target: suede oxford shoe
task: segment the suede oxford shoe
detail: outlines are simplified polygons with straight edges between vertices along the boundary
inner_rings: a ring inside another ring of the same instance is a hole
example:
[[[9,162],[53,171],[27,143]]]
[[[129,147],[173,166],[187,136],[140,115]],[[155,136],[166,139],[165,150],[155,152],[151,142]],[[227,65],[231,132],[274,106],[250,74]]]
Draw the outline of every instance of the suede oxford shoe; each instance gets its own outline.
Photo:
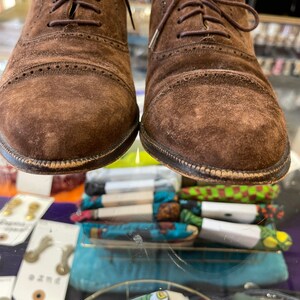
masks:
[[[258,16],[255,10],[246,4],[244,0],[153,0],[150,29],[149,57],[145,107],[141,125],[141,139],[146,150],[164,164],[186,176],[198,180],[217,183],[240,184],[260,184],[277,182],[287,173],[290,163],[290,152],[285,120],[271,85],[265,77],[256,59],[251,38],[249,32],[258,25]],[[249,12],[255,19],[251,26],[248,21]]]
[[[11,56],[0,82],[0,134],[1,154],[13,165],[27,172],[43,174],[68,173],[98,168],[113,162],[127,150],[134,140],[138,131],[139,117],[131,71],[127,42],[126,5],[130,12],[128,0],[52,0],[33,2],[21,36]]]

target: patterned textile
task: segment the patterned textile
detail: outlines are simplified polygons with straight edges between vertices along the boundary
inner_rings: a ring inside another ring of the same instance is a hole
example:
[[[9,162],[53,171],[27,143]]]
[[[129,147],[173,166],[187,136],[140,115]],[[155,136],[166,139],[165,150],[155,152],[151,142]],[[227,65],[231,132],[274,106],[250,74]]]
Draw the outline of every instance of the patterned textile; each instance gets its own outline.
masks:
[[[226,186],[222,185],[210,186],[206,186],[202,187],[200,186],[185,188],[181,189],[179,193],[179,199],[193,200],[204,201],[225,202],[250,203],[256,204],[257,203],[268,203],[272,200],[277,197],[280,191],[280,186],[276,184],[274,185],[246,186]]]
[[[180,207],[179,203],[175,202],[168,202],[166,203],[155,203],[152,205],[152,209],[153,210],[149,209],[149,215],[151,215],[153,221],[163,221],[174,222],[179,221],[180,215]],[[74,223],[82,222],[90,220],[97,220],[99,219],[104,220],[101,216],[100,218],[98,214],[103,215],[100,213],[112,208],[98,208],[100,209],[84,210],[79,210],[71,215],[70,218]],[[121,222],[118,218],[118,214],[115,209],[115,211],[111,212],[111,215],[106,215],[105,220],[116,222]],[[127,217],[132,217],[130,210],[127,210]],[[129,206],[123,206],[125,209]],[[142,213],[142,217],[144,217],[144,213]],[[151,203],[150,206],[151,208]]]
[[[178,203],[174,202],[170,202],[166,203],[161,203],[156,204],[156,202],[153,206],[154,217],[156,221],[169,221],[174,222],[179,221],[180,215],[180,206]]]
[[[255,225],[249,225],[249,232],[253,227],[257,227],[260,231],[260,235],[257,239],[257,243],[252,249],[256,250],[271,251],[286,251],[293,245],[292,240],[290,236],[285,232],[277,231],[267,227]],[[200,232],[200,238],[201,236],[201,231],[204,219],[197,216],[187,210],[183,210],[181,213],[181,222],[197,226]],[[228,236],[228,232],[224,232],[224,244],[226,244],[226,240],[235,238],[231,236]],[[218,235],[222,234],[222,228],[220,225]],[[239,224],[231,223],[232,227],[241,225]],[[214,239],[212,237],[211,241]]]
[[[80,204],[80,208],[81,210],[94,209],[101,208],[103,207],[102,200],[102,196],[90,196],[84,193],[82,197],[82,200]],[[155,192],[154,195],[154,203],[162,203],[174,201],[175,197],[176,199],[176,194],[173,192],[167,191],[163,191]]]
[[[196,226],[195,230],[191,230],[189,226],[183,223],[161,222],[155,223],[130,223],[117,225],[113,225],[93,223],[83,223],[81,224],[83,231],[87,237],[96,239],[113,240],[118,240],[138,242],[172,242],[181,241],[191,237],[191,236],[195,235]]]
[[[181,210],[186,209],[190,211],[197,216],[202,216],[202,203],[197,201],[189,200],[181,200],[183,199],[179,200],[179,205],[180,203]]]
[[[257,219],[256,217],[255,223],[259,223],[264,221],[265,220],[279,220],[283,219],[285,213],[284,212],[284,207],[282,206],[274,205],[268,204],[270,205],[264,204],[259,204],[261,205],[257,205]]]
[[[283,206],[274,205],[268,204],[258,204],[257,206],[256,204],[257,214],[256,219],[254,220],[253,224],[261,223],[265,221],[274,220],[279,220],[283,218],[284,216],[284,211]],[[188,210],[197,216],[202,216],[202,212],[205,213],[202,208],[202,202],[191,200],[179,200],[179,205],[180,203],[181,210],[186,209]],[[216,217],[211,216],[211,218],[219,219],[220,218]],[[231,205],[236,205],[234,204],[228,204]],[[244,204],[242,205],[246,205],[248,204]]]
[[[293,244],[291,237],[286,233],[281,231],[276,231],[271,229],[267,227],[260,226],[261,232],[261,239],[258,244],[257,243],[256,249],[263,250],[270,250],[275,251],[279,250],[283,251],[287,251]]]
[[[191,224],[197,226],[201,232],[201,230],[203,222],[203,218],[197,216],[191,212],[187,210],[183,210],[181,213],[180,217],[181,221],[182,222],[187,224]]]
[[[70,284],[77,289],[91,293],[115,284],[126,281],[136,280],[137,278],[144,279],[149,279],[166,280],[187,286],[194,289],[199,289],[199,286],[207,284],[216,286],[227,291],[230,287],[239,288],[244,286],[245,282],[253,282],[260,286],[273,285],[287,280],[289,276],[285,260],[281,252],[267,252],[253,253],[236,251],[232,252],[206,251],[194,249],[196,251],[174,251],[169,248],[164,250],[160,249],[149,250],[142,247],[136,246],[132,250],[126,249],[118,249],[113,251],[104,247],[92,247],[87,243],[87,239],[81,230],[75,252],[74,256],[74,260],[70,276]],[[131,285],[130,292],[137,294],[146,294],[150,291],[156,291],[161,288],[161,284],[153,283],[146,284]]]

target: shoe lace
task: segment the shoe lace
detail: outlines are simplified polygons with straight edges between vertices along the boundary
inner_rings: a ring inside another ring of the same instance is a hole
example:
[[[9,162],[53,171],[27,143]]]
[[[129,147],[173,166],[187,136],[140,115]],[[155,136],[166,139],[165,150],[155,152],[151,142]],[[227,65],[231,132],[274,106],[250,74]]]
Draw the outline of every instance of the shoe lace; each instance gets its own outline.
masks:
[[[230,36],[226,31],[218,30],[211,30],[207,29],[206,22],[211,22],[216,23],[221,25],[225,28],[222,18],[226,20],[233,26],[241,31],[245,32],[249,32],[253,30],[258,26],[259,22],[259,17],[257,12],[250,6],[244,3],[237,2],[232,0],[193,0],[186,2],[179,5],[177,11],[184,11],[185,8],[190,7],[194,7],[194,9],[188,13],[180,17],[177,22],[179,24],[192,17],[196,15],[201,15],[204,29],[192,31],[186,31],[180,32],[177,36],[177,38],[181,38],[189,36],[219,35],[225,37],[230,38]],[[248,27],[242,26],[237,22],[228,14],[223,11],[219,6],[219,4],[227,5],[233,7],[238,7],[246,10],[251,13],[254,17],[254,22],[252,26]],[[149,44],[149,48],[153,50],[160,35],[167,21],[177,5],[180,0],[172,0],[171,4],[168,7],[153,36]],[[210,15],[205,12],[205,6],[211,9],[220,15],[216,17]]]
[[[74,20],[75,12],[80,8],[78,7],[83,7],[91,10],[98,14],[101,14],[101,10],[95,5],[91,3],[88,2],[88,0],[53,0],[53,4],[54,4],[50,12],[51,14],[63,5],[68,2],[71,2],[71,8],[69,11],[68,15],[68,19],[53,20],[48,23],[49,28],[50,27],[59,26],[64,26],[70,24],[87,25],[96,26],[100,27],[102,25],[100,21],[91,20],[75,19]],[[135,29],[135,27],[131,10],[129,2],[129,0],[124,0],[128,11],[130,16],[131,22],[134,29]],[[98,3],[101,0],[97,0]]]

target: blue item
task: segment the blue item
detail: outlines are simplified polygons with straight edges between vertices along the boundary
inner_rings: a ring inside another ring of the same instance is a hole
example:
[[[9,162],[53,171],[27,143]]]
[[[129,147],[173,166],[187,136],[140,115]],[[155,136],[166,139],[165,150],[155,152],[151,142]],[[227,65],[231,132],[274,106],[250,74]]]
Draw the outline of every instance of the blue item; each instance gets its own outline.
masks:
[[[95,209],[102,208],[104,207],[102,201],[102,196],[89,196],[88,194],[84,193],[82,197],[82,200],[80,206],[81,210]],[[174,201],[174,200],[176,196],[175,192],[172,192],[168,190],[162,190],[164,191],[159,191],[154,193],[154,203],[160,204],[161,203],[169,202]]]
[[[233,252],[228,252],[178,251],[174,252],[171,248],[168,250],[154,250],[146,249],[140,246],[133,250],[112,250],[96,247],[86,247],[82,245],[86,240],[81,229],[79,240],[75,253],[75,256],[70,278],[70,282],[72,286],[78,289],[89,292],[94,292],[101,289],[124,281],[142,279],[154,279],[171,281],[184,285],[197,288],[200,283],[207,283],[224,287],[237,287],[242,286],[247,282],[252,282],[261,286],[282,282],[288,279],[288,273],[286,264],[281,253],[253,253],[253,254]],[[143,288],[141,285],[137,286],[135,292],[146,293],[150,290],[156,290],[160,287],[153,283],[153,286],[148,285]]]
[[[165,242],[170,241],[174,242],[183,240],[188,238],[192,236],[195,232],[188,229],[188,225],[183,223],[167,222],[149,223],[135,222],[122,224],[114,225],[99,223],[83,223],[81,224],[83,231],[87,237],[91,237],[106,240],[119,240],[132,241],[137,234],[142,237],[144,242]]]

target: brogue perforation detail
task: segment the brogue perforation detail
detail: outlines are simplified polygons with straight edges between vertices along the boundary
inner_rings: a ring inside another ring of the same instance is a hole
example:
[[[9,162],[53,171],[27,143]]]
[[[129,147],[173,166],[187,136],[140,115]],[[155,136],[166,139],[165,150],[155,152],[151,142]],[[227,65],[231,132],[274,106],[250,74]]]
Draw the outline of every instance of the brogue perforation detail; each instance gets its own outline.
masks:
[[[109,77],[120,84],[124,87],[134,96],[135,94],[132,88],[129,86],[121,79],[112,73],[100,67],[92,65],[80,64],[64,62],[58,62],[54,63],[36,66],[32,68],[26,69],[22,71],[17,74],[15,74],[0,87],[1,90],[3,90],[10,85],[19,81],[24,80],[29,77],[33,77],[45,75],[47,73],[56,73],[59,71],[64,70],[69,73],[90,72],[95,72],[103,76]]]
[[[121,51],[128,53],[128,46],[127,44],[123,44],[119,42],[106,38],[100,36],[82,33],[58,33],[60,34],[55,33],[57,34],[42,35],[44,36],[34,39],[32,39],[29,41],[24,40],[21,42],[21,46],[25,46],[25,47],[33,44],[34,43],[38,43],[44,41],[49,41],[49,38],[57,39],[64,38],[74,38],[74,37],[83,39],[87,40],[91,40],[103,43],[103,42],[112,46]]]
[[[206,44],[202,44],[200,45],[191,45],[187,47],[182,47],[178,49],[165,52],[161,53],[153,52],[152,55],[153,59],[158,60],[165,59],[163,58],[174,56],[181,54],[185,52],[201,52],[207,50],[212,50],[234,56],[238,55],[243,58],[252,62],[256,61],[256,58],[252,56],[238,50],[232,49],[231,48],[226,46],[226,47],[218,45],[219,44],[213,45]]]
[[[276,98],[265,88],[256,81],[251,78],[250,79],[250,75],[245,76],[242,74],[238,72],[228,71],[225,73],[221,71],[220,72],[212,71],[200,71],[198,70],[196,74],[190,74],[186,75],[182,78],[178,79],[172,84],[169,85],[164,89],[156,96],[151,100],[151,105],[152,105],[158,101],[163,96],[167,94],[175,88],[189,81],[194,81],[200,78],[207,77],[225,77],[223,76],[231,77],[236,80],[237,76],[241,81],[246,83],[250,83],[254,85],[261,91],[272,97],[273,101],[277,102]],[[147,115],[146,113],[145,116]]]

